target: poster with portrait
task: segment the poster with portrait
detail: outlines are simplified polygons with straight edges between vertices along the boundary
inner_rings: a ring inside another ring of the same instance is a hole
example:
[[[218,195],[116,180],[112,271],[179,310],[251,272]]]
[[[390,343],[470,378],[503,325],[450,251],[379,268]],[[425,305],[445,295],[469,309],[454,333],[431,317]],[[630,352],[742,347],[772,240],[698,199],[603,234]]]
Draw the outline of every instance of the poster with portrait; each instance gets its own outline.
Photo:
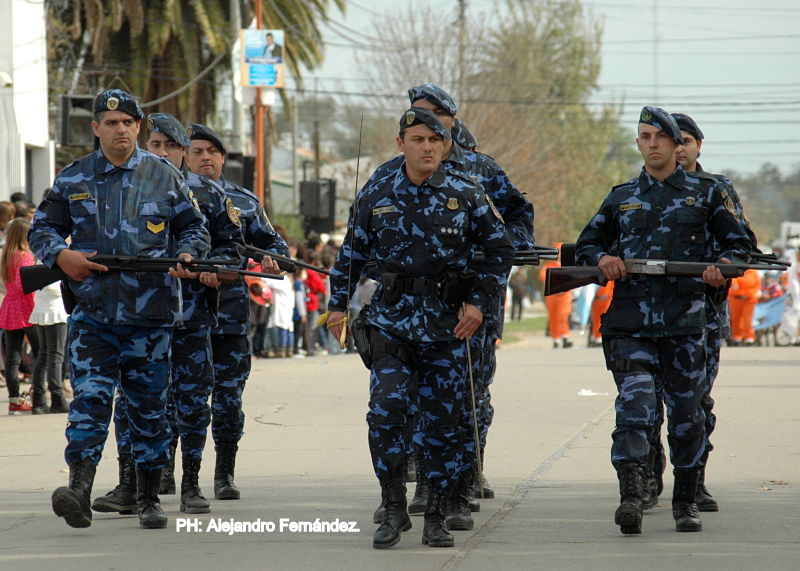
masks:
[[[269,29],[245,29],[240,32],[241,46],[241,82],[243,87],[272,87],[279,88],[284,87],[284,67],[283,60],[285,47],[283,30]]]

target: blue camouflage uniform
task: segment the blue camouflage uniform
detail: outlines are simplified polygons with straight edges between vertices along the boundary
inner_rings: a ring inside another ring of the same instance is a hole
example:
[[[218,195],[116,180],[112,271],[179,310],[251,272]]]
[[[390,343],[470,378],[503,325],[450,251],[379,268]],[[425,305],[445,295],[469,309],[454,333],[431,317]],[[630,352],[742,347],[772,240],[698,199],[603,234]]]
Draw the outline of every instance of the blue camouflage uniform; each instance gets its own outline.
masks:
[[[234,284],[221,284],[219,290],[218,324],[212,330],[212,348],[214,367],[214,388],[212,398],[212,433],[215,443],[237,443],[243,435],[244,415],[242,408],[242,395],[251,367],[251,354],[249,340],[250,319],[249,296],[246,284],[242,282]],[[288,257],[288,246],[281,236],[275,231],[257,197],[250,191],[228,181],[222,176],[216,181],[224,190],[233,207],[240,222],[244,240],[248,244],[283,255]]]
[[[68,418],[66,460],[71,464],[85,457],[98,464],[107,435],[114,391],[119,383],[129,405],[131,450],[137,466],[149,471],[160,468],[165,464],[170,436],[165,414],[172,327],[181,321],[180,283],[165,273],[110,272],[92,274],[80,282],[66,280],[76,305],[69,319],[68,342],[74,399]],[[32,249],[46,265],[54,267],[58,253],[68,247],[74,250],[107,254],[173,257],[186,252],[194,258],[204,257],[209,248],[208,232],[179,171],[168,162],[136,147],[130,158],[120,167],[113,166],[99,149],[62,169],[37,211],[29,237]],[[64,240],[71,237],[70,247]]]
[[[616,469],[626,462],[646,466],[657,407],[655,387],[659,377],[662,382],[668,417],[668,436],[672,463],[677,468],[696,468],[705,448],[705,417],[701,405],[706,375],[704,333],[707,323],[705,304],[706,284],[699,278],[681,278],[662,276],[629,275],[616,282],[611,306],[602,319],[603,344],[608,369],[612,371],[618,390],[616,428],[614,432],[611,459]],[[662,182],[652,178],[644,168],[638,177],[613,188],[577,240],[576,258],[580,264],[593,265],[614,246],[621,258],[666,259],[676,261],[713,262],[749,252],[749,240],[725,196],[725,189],[716,179],[704,173],[689,173],[679,167]],[[718,244],[721,251],[715,252],[714,244]]]
[[[382,482],[401,478],[406,454],[405,429],[410,419],[409,408],[418,397],[422,421],[422,446],[428,478],[435,493],[445,494],[454,487],[464,466],[463,447],[467,436],[462,419],[467,400],[466,344],[454,336],[458,309],[442,301],[437,287],[449,272],[458,273],[466,270],[475,245],[486,253],[486,262],[477,272],[475,283],[465,300],[485,313],[504,286],[513,253],[504,228],[479,186],[468,177],[441,165],[421,186],[410,182],[401,163],[394,173],[372,178],[360,193],[351,215],[347,234],[331,273],[331,296],[328,307],[333,311],[344,311],[358,279],[348,280],[348,272],[359,277],[365,264],[374,254],[382,278],[367,312],[375,353],[371,370],[369,411],[367,415],[369,441],[375,474]],[[411,379],[416,378],[416,391]]]

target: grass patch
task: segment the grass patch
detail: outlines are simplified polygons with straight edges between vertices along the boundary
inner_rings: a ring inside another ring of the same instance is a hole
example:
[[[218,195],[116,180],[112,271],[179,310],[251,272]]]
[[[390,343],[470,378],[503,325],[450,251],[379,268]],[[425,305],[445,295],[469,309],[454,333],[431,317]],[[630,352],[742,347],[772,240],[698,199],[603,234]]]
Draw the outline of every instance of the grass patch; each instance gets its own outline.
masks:
[[[504,339],[508,334],[521,333],[544,332],[547,324],[547,317],[543,316],[526,318],[516,321],[506,321],[503,328],[504,334]],[[509,334],[509,339],[512,337]]]

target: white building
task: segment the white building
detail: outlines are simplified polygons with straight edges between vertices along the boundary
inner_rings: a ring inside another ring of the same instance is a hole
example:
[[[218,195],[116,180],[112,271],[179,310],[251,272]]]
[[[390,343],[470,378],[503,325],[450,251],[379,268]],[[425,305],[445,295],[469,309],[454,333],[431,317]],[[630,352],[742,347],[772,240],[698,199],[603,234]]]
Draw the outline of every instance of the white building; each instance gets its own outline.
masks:
[[[35,203],[40,202],[44,190],[49,187],[54,176],[54,142],[49,139],[46,34],[46,13],[43,1],[33,2],[29,0],[0,0],[0,174],[0,200],[8,200],[12,193],[23,192]]]

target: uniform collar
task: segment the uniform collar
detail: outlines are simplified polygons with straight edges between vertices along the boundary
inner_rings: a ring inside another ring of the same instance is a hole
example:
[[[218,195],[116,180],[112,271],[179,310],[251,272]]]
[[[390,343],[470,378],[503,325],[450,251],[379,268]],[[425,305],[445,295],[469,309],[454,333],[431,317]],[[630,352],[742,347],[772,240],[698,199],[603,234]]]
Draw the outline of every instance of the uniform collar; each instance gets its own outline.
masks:
[[[451,151],[445,162],[454,163],[458,167],[463,167],[458,169],[463,171],[466,170],[464,167],[468,166],[467,158],[463,149],[459,145],[454,143],[451,148]]]
[[[445,184],[446,170],[443,163],[420,185],[416,185],[407,177],[405,170],[405,160],[395,175],[394,188],[397,189],[406,188],[410,186],[429,186],[439,188]]]
[[[662,182],[679,190],[683,189],[685,186],[686,173],[680,165],[676,163],[676,167],[674,171],[662,181],[657,180],[648,173],[643,166],[639,178],[639,186],[644,190],[648,190],[653,186],[659,182]]]
[[[108,174],[118,169],[129,170],[134,170],[141,162],[143,152],[136,144],[132,153],[125,163],[118,167],[112,164],[106,157],[101,149],[96,150],[96,172],[99,174]]]

